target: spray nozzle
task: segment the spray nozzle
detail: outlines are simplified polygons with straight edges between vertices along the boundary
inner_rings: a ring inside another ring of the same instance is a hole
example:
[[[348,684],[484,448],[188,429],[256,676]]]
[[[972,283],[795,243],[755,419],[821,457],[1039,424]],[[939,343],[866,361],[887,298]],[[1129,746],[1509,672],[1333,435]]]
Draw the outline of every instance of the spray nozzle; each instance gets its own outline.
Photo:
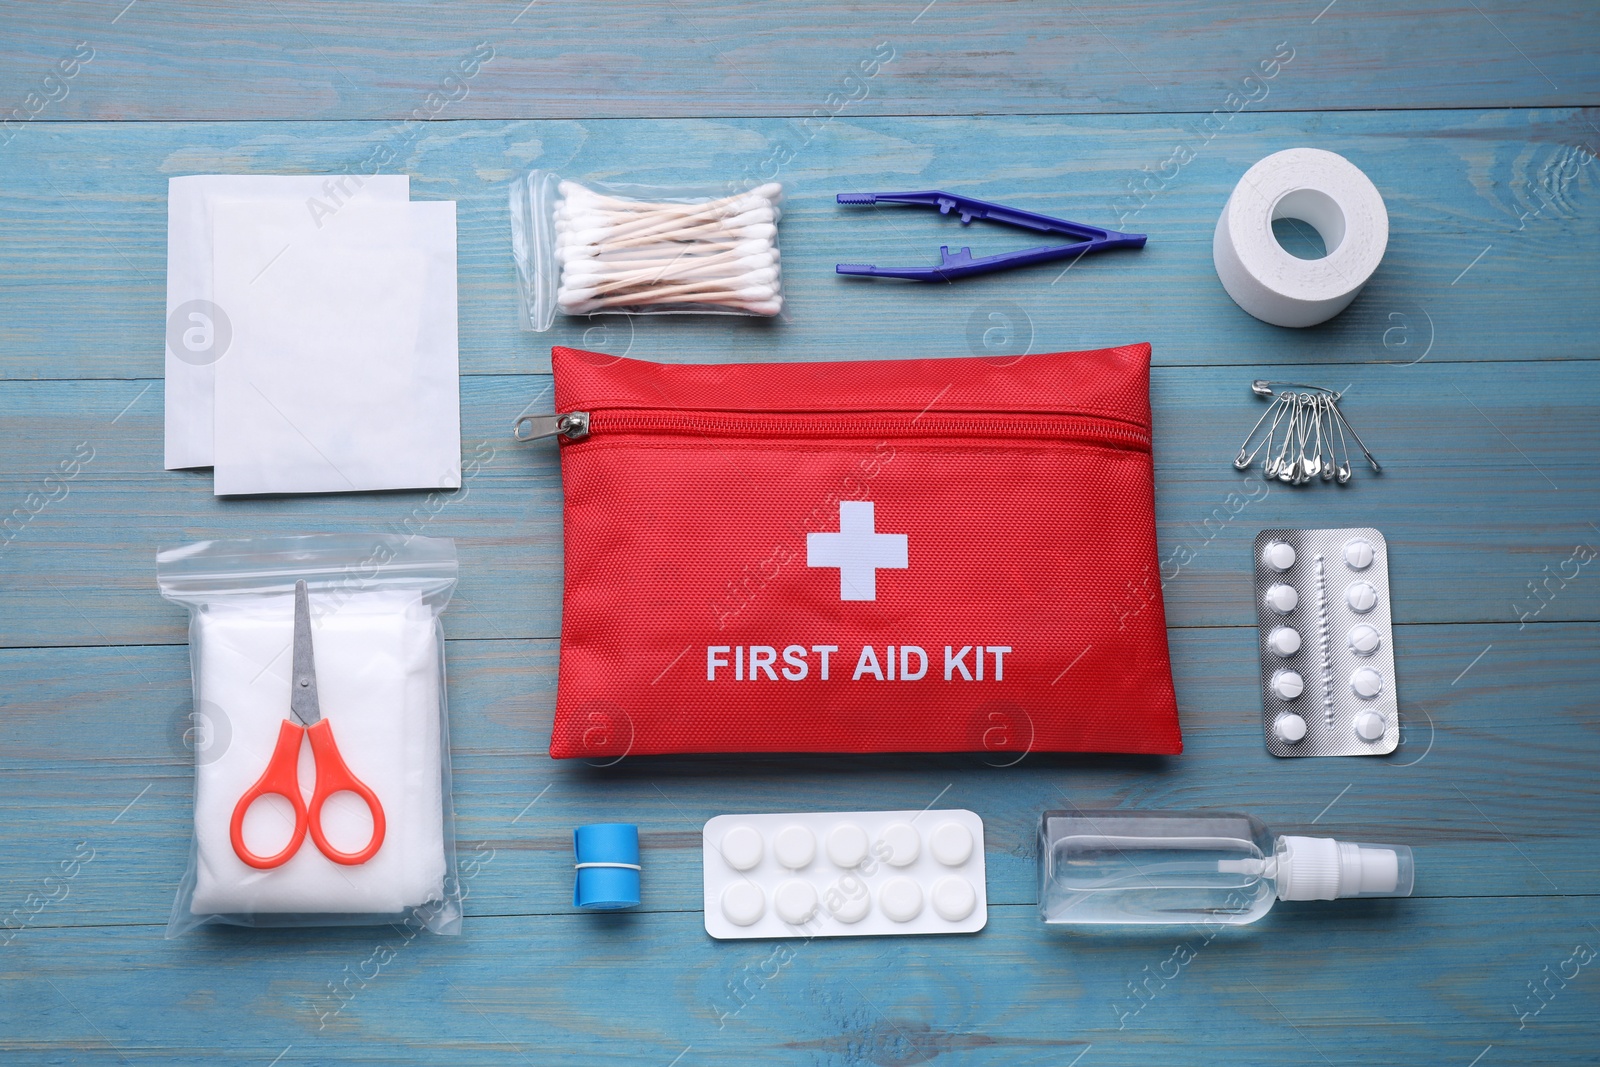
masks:
[[[1327,900],[1349,897],[1401,897],[1411,895],[1415,871],[1411,851],[1407,846],[1364,843],[1342,842],[1327,838],[1285,836],[1279,838],[1276,856],[1278,898],[1285,900]]]

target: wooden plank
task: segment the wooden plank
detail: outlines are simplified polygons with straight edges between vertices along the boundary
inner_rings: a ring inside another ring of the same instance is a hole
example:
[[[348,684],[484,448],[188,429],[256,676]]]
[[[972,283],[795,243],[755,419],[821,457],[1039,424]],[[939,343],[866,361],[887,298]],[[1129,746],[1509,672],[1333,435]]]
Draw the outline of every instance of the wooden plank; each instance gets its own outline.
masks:
[[[11,1063],[80,1062],[166,1063],[279,1062],[626,1064],[914,1064],[1106,1065],[1280,1063],[1488,1063],[1590,1064],[1600,984],[1573,947],[1600,944],[1580,900],[1546,896],[1518,901],[1514,910],[1489,897],[1280,906],[1255,926],[1220,931],[1180,928],[1127,937],[1043,931],[1031,907],[993,907],[985,931],[962,938],[852,938],[781,942],[713,942],[693,914],[483,918],[458,938],[407,937],[398,929],[223,933],[162,944],[150,927],[26,931],[8,947],[14,968],[4,977],[8,1024],[0,1043]],[[1538,1002],[1526,987],[1574,967]]]
[[[803,146],[784,120],[434,123],[396,166],[412,175],[414,197],[458,201],[462,364],[467,375],[547,370],[550,344],[568,344],[678,361],[808,360],[1075,349],[1147,339],[1164,365],[1594,359],[1600,344],[1580,308],[1592,297],[1589,271],[1600,252],[1600,167],[1585,161],[1600,145],[1588,111],[1567,110],[1241,115],[1207,142],[1193,114],[1066,118],[836,119]],[[354,172],[392,132],[380,123],[39,123],[4,148],[0,206],[8,237],[0,247],[0,284],[13,298],[0,305],[0,375],[12,378],[159,377],[162,373],[167,178],[188,172]],[[530,164],[614,181],[712,183],[758,174],[778,144],[797,153],[778,173],[789,191],[782,231],[788,304],[784,322],[696,317],[564,319],[546,334],[524,334],[516,324],[515,278],[509,254],[508,182]],[[1210,251],[1217,215],[1244,170],[1270,152],[1303,143],[1343,152],[1372,176],[1389,203],[1392,234],[1385,265],[1350,310],[1319,328],[1287,331],[1258,322],[1232,304],[1215,277]],[[1022,233],[980,224],[967,231],[929,211],[839,208],[836,191],[941,187],[1077,220],[1150,233],[1146,249],[1088,258],[1066,273],[1048,265],[943,286],[841,279],[832,270],[840,260],[915,265],[936,262],[939,245],[969,243],[982,254],[1036,243]],[[1196,154],[1187,166],[1165,166],[1179,144]]]
[[[257,10],[78,4],[0,11],[0,119],[81,39],[95,56],[0,134],[0,915],[22,925],[0,969],[6,1062],[1591,1063],[1598,992],[1592,900],[1600,894],[1595,750],[1600,591],[1590,567],[1565,577],[1575,545],[1598,546],[1597,474],[1585,448],[1600,398],[1592,304],[1599,9],[1312,2],[1303,12],[1247,5],[852,5],[825,14],[718,2],[614,4],[597,20],[562,7],[277,2]],[[663,360],[850,358],[1035,352],[1152,339],[1159,527],[1186,753],[1172,759],[984,755],[632,759],[606,769],[543,756],[550,727],[559,623],[560,484],[552,449],[511,446],[509,420],[530,405],[547,411],[549,344],[574,344]],[[155,545],[220,535],[375,527],[458,537],[463,584],[447,618],[459,851],[471,870],[466,934],[408,939],[401,930],[209,931],[164,943],[158,937],[188,852],[190,699],[181,612],[157,599]],[[394,148],[419,197],[460,202],[464,450],[484,467],[462,491],[217,502],[208,476],[161,472],[165,179],[174,173],[360,171],[377,147]],[[722,183],[792,152],[784,227],[788,320],[780,323],[674,320],[562,321],[553,332],[522,334],[507,255],[506,183],[530,164],[621,181]],[[1279,908],[1260,925],[1210,938],[1203,931],[1051,936],[1033,911],[1038,811],[1065,803],[1252,811],[1282,830],[1400,840],[1418,846],[1418,897]],[[963,939],[714,943],[699,921],[699,825],[720,811],[965,805],[984,815],[993,902],[988,930]],[[1269,525],[1378,524],[1392,548],[1405,743],[1394,758],[1274,762],[1260,747],[1247,547]],[[1217,212],[1242,170],[1269,151],[1313,143],[1348,154],[1383,190],[1394,234],[1383,270],[1346,315],[1311,331],[1276,331],[1238,312],[1215,282],[1208,247]],[[959,287],[855,285],[832,274],[837,260],[922,263],[963,237],[983,253],[1030,242],[926,215],[844,211],[831,194],[852,189],[943,187],[1098,224],[1150,232],[1144,252],[966,282]],[[1226,464],[1261,405],[1244,391],[1250,377],[1286,377],[1351,387],[1346,411],[1388,468],[1347,488],[1256,490]],[[588,820],[638,820],[645,832],[646,902],[638,913],[576,916],[570,909],[569,829]],[[1227,118],[1228,95],[1281,41],[1294,50],[1263,98]],[[95,850],[66,889],[35,915],[30,902],[81,848]],[[475,49],[495,56],[457,87],[443,77]],[[894,57],[860,84],[844,80],[885,41]],[[93,455],[68,482],[44,480],[63,460]],[[419,106],[445,121],[407,128],[398,121]]]
[[[700,901],[700,826],[713,815],[735,811],[968,807],[985,819],[989,900],[1013,906],[1035,902],[1034,836],[1040,811],[1064,806],[1243,810],[1280,830],[1410,844],[1418,850],[1418,895],[1426,897],[1517,897],[1548,895],[1600,895],[1600,788],[1591,772],[1600,749],[1592,697],[1600,671],[1593,652],[1600,624],[1541,624],[1520,635],[1514,626],[1401,626],[1396,636],[1404,736],[1393,758],[1275,761],[1262,748],[1253,631],[1241,627],[1174,630],[1172,644],[1186,748],[1175,758],[995,754],[634,758],[604,767],[546,757],[554,698],[556,647],[549,641],[452,641],[448,653],[458,856],[494,855],[492,869],[472,885],[471,914],[566,914],[571,899],[571,828],[592,821],[631,820],[643,828],[646,911],[695,913]],[[145,646],[0,651],[0,855],[0,920],[82,843],[97,857],[30,926],[72,926],[164,922],[188,855],[192,802],[190,669],[184,647]],[[229,728],[213,722],[218,745]]]
[[[829,7],[824,17],[805,7],[640,0],[608,6],[603,20],[586,9],[485,0],[439,5],[284,0],[252,9],[198,4],[31,5],[8,11],[0,22],[0,97],[7,107],[60,119],[188,120],[310,118],[400,120],[412,114],[465,118],[862,114],[979,114],[1341,109],[1595,104],[1600,98],[1600,74],[1592,61],[1600,29],[1594,6],[1573,0],[1545,4],[1405,2],[1272,5],[1164,0],[1089,7],[1040,3],[856,3]],[[91,57],[64,85],[44,79],[73,54]]]
[[[1318,368],[1311,380],[1350,390],[1343,409],[1386,467],[1381,477],[1362,469],[1348,486],[1273,487],[1230,466],[1242,438],[1264,405],[1247,388],[1254,377],[1282,377],[1300,370],[1281,367],[1159,368],[1155,373],[1157,522],[1171,625],[1254,625],[1248,561],[1255,531],[1273,526],[1378,525],[1392,544],[1395,613],[1400,622],[1504,622],[1600,619],[1600,579],[1572,558],[1577,545],[1600,549],[1600,534],[1586,508],[1600,490],[1600,471],[1589,459],[1592,415],[1600,400],[1600,366],[1593,362],[1435,364],[1429,360],[1414,366],[1348,364]],[[507,434],[513,419],[532,402],[549,409],[549,379],[537,376],[474,376],[463,381],[463,455],[479,458],[480,470],[455,494],[395,493],[222,501],[212,496],[209,473],[161,471],[161,385],[149,382],[0,382],[0,431],[11,444],[0,459],[0,515],[21,508],[14,535],[0,549],[0,645],[182,642],[183,614],[155,596],[155,547],[207,538],[360,529],[456,537],[463,564],[459,592],[446,624],[452,637],[549,638],[559,636],[561,500],[554,445],[515,445]],[[61,483],[44,479],[84,447],[94,453],[77,478]]]

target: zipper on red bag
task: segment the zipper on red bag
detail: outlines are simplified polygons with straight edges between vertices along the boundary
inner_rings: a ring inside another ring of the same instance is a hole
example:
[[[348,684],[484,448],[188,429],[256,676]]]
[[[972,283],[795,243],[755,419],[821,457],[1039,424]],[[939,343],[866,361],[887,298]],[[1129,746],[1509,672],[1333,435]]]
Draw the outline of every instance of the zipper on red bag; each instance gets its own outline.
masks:
[[[513,429],[518,441],[554,437],[566,444],[615,433],[672,435],[696,437],[755,437],[771,439],[829,439],[865,437],[999,437],[1011,440],[1078,440],[1097,444],[1150,449],[1150,433],[1138,424],[1110,416],[1094,414],[1019,412],[736,412],[618,409],[521,416]]]

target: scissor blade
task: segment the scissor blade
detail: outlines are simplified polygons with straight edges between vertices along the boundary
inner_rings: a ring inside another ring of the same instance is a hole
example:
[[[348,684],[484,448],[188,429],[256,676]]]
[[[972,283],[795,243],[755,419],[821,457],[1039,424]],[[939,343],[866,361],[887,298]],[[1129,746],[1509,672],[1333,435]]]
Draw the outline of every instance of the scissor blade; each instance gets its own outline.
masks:
[[[320,714],[310,619],[308,589],[304,580],[296,581],[290,711],[306,727],[320,721]]]

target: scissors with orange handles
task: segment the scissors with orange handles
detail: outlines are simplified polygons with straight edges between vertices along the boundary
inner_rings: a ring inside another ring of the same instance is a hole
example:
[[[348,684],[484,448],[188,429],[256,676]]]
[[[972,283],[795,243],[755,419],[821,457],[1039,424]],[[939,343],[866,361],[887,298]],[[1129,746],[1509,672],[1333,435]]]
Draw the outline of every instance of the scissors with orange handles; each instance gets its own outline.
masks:
[[[321,717],[317,689],[307,587],[305,581],[297,581],[295,591],[290,717],[282,722],[275,748],[262,777],[240,797],[232,815],[230,835],[234,850],[243,862],[257,869],[273,869],[287,862],[300,848],[308,831],[321,853],[335,863],[356,866],[372,859],[384,841],[386,823],[383,809],[375,793],[349,770],[337,747],[330,723]],[[243,825],[248,808],[257,800],[269,794],[284,798],[295,811],[294,830],[285,848],[266,858],[251,852],[243,839]],[[373,825],[370,840],[359,852],[343,852],[334,848],[324,835],[321,823],[322,808],[331,795],[347,791],[361,798],[370,810]],[[309,738],[315,766],[315,782],[309,806],[302,797],[297,770],[303,740]]]

